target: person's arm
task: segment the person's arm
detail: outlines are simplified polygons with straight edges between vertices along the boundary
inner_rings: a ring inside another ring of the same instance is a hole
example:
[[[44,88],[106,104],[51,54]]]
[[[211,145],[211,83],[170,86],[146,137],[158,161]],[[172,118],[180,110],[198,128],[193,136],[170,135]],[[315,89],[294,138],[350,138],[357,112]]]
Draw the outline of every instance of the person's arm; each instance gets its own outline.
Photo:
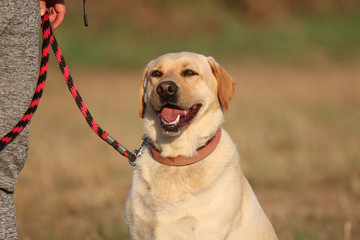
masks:
[[[66,8],[65,1],[63,0],[40,0],[40,4],[41,14],[42,17],[49,8],[49,12],[50,22],[52,22],[52,29],[54,30],[61,25],[63,21],[66,14]]]

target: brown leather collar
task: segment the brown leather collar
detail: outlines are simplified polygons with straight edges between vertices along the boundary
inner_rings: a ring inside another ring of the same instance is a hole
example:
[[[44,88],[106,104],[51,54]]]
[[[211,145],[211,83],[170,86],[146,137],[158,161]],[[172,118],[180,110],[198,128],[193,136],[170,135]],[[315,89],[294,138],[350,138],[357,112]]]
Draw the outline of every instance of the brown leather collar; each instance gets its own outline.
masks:
[[[160,153],[151,143],[149,144],[152,155],[155,160],[165,165],[172,166],[184,166],[192,164],[200,161],[209,155],[214,151],[218,144],[220,140],[221,136],[221,129],[220,127],[217,131],[216,135],[211,139],[203,146],[197,149],[197,153],[198,154],[193,157],[188,157],[180,155],[176,157],[165,157],[165,158],[160,156]]]

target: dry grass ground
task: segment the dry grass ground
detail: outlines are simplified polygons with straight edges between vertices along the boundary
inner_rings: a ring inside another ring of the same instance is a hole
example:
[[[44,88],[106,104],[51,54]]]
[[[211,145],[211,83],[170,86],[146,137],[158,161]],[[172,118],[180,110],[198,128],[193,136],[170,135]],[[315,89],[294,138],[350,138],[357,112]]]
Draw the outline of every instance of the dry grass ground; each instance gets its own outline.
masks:
[[[324,63],[313,66],[296,67],[283,64],[247,63],[239,61],[223,64],[237,82],[237,90],[224,126],[237,144],[243,169],[278,234],[280,239],[360,239],[360,63],[356,62],[346,64]],[[125,159],[97,137],[88,127],[70,96],[58,69],[51,69],[43,98],[31,125],[31,148],[28,160],[17,185],[15,197],[20,239],[128,239],[124,222],[124,206],[131,179],[132,168]],[[71,69],[78,87],[86,103],[101,126],[128,148],[138,147],[143,132],[141,120],[138,116],[138,90],[142,71],[130,72],[119,70]]]

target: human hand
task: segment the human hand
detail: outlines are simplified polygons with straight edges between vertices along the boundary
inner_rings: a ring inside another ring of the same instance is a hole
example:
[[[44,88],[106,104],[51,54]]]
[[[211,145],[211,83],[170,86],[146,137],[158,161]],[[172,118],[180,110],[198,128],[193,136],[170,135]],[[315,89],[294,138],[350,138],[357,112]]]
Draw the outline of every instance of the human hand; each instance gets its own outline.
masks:
[[[65,1],[63,0],[40,0],[41,17],[42,16],[43,16],[47,10],[49,10],[49,14],[50,22],[54,24],[52,24],[52,29],[54,30],[61,25],[63,21],[66,14],[66,8]]]

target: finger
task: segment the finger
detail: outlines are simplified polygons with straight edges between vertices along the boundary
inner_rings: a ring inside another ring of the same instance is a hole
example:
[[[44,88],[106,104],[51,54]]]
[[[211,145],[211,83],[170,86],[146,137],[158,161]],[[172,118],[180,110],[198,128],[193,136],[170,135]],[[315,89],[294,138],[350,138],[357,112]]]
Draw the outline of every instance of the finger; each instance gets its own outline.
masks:
[[[56,17],[54,22],[52,26],[52,27],[54,30],[62,24],[66,14],[66,9],[65,5],[61,4],[57,4],[55,7]]]
[[[45,13],[47,9],[46,6],[46,1],[41,0],[40,3],[40,9],[41,15],[42,17]]]
[[[57,14],[54,8],[55,7],[50,7],[49,10],[49,19],[51,23],[54,22],[57,17]]]

